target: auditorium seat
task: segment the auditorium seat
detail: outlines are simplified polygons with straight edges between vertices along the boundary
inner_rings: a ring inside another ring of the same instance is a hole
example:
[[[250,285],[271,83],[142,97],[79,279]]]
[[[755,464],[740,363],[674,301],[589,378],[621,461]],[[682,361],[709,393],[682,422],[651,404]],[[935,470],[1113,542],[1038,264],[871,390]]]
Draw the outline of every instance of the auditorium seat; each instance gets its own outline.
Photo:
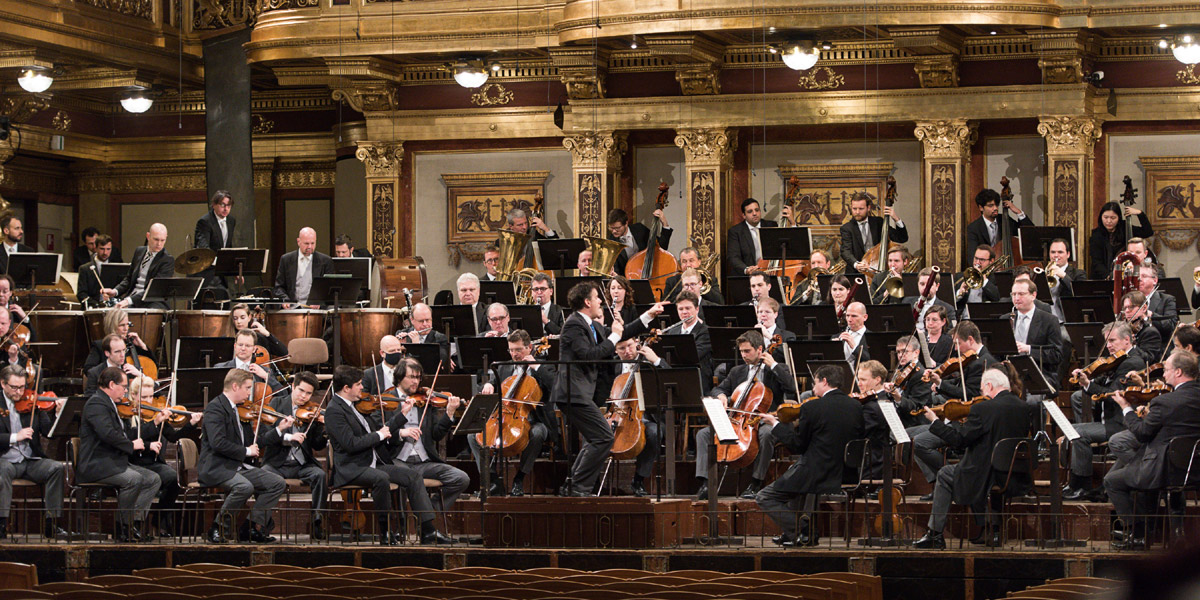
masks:
[[[154,579],[154,581],[160,584],[173,587],[200,586],[211,584],[220,583],[220,581],[203,575],[198,573],[183,575],[176,575]]]
[[[656,591],[663,591],[672,589],[671,585],[663,584],[641,580],[628,580],[595,586],[600,589],[603,589],[646,594]]]
[[[127,597],[131,600],[196,600],[192,596],[175,591],[168,592],[157,592],[134,594]]]
[[[725,584],[712,581],[694,581],[694,582],[678,586],[676,589],[683,591],[696,592],[705,592],[715,596],[720,596],[737,593],[746,590],[745,587],[729,584]]]
[[[461,574],[474,577],[492,577],[504,574],[512,573],[513,571],[499,568],[482,566],[466,566],[446,570],[449,572]]]
[[[231,567],[236,568],[230,565],[217,563],[189,563],[191,564],[180,565],[179,568],[188,571],[199,573],[205,573],[215,571],[221,571],[230,569]]]
[[[273,577],[279,580],[291,583],[301,583],[316,579],[321,579],[328,578],[329,574],[308,570],[301,570],[297,571],[287,571],[270,574]],[[349,577],[363,575],[360,573],[351,574],[344,577]],[[381,574],[386,576],[388,574]]]
[[[36,566],[30,564],[14,562],[0,562],[0,590],[21,589],[27,590],[32,588],[37,585],[38,581]]]
[[[311,569],[311,571],[337,576],[352,573],[369,572],[373,570],[362,567],[353,565],[323,565]]]
[[[215,595],[231,593],[241,593],[246,589],[236,585],[209,580],[203,583],[178,586],[177,591],[195,596],[201,598],[206,598]]]
[[[118,574],[112,574],[108,575],[101,575],[87,578],[86,582],[106,587],[107,588],[118,584],[129,583],[150,583],[150,580],[142,576]]]
[[[777,582],[764,585],[753,589],[755,593],[770,594],[779,594],[792,596],[809,600],[838,600],[839,596],[831,588],[818,585],[809,585],[799,581],[783,582]]]
[[[55,582],[39,584],[33,588],[37,591],[45,592],[55,594],[82,590],[103,591],[103,586],[81,582]]]
[[[861,600],[882,600],[883,596],[882,587],[882,579],[880,576],[849,572],[823,572],[814,574],[812,576],[828,579],[833,579],[851,582],[857,586],[858,592],[857,598]]]
[[[339,577],[364,583],[369,583],[385,585],[389,582],[396,582],[403,581],[405,577],[389,573],[374,571],[366,571],[364,572],[354,572],[341,575]]]
[[[710,594],[692,591],[685,591],[677,589],[656,591],[640,596],[649,600],[711,600],[718,597]]]
[[[231,568],[227,567],[223,569],[201,572],[202,575],[214,579],[226,581],[271,577],[272,576],[245,569]]]
[[[185,570],[177,567],[151,567],[153,568],[135,569],[132,574],[152,580],[157,580],[165,577],[194,574],[194,572]]]
[[[612,590],[591,588],[592,589],[583,589],[572,592],[572,596],[580,600],[622,600],[640,598],[641,595],[624,592],[620,592]]]
[[[264,574],[274,575],[286,572],[309,572],[304,568],[291,565],[277,564],[261,564],[248,567],[245,567],[245,570],[251,571]]]
[[[627,581],[638,583],[651,583],[666,586],[672,588],[690,583],[694,583],[692,580],[682,577],[675,576],[669,572],[665,574],[650,574],[642,577],[629,580]]]
[[[565,568],[553,567],[541,567],[525,570],[526,573],[546,576],[556,578],[564,577],[568,575],[587,573],[584,571]]]
[[[173,588],[152,582],[144,583],[124,583],[111,585],[107,585],[104,589],[126,595],[133,595],[146,593],[174,591]]]
[[[516,584],[525,584],[553,579],[544,575],[535,574],[521,571],[515,571],[497,575],[491,578],[495,580],[510,582]]]
[[[560,579],[546,580],[548,581],[530,583],[523,586],[529,589],[536,589],[545,593],[568,593],[574,590],[582,589],[590,587],[597,589],[606,589],[607,584],[604,586],[589,586],[585,584],[567,581]],[[626,582],[616,582],[620,584]]]
[[[448,583],[447,585],[460,589],[467,590],[471,590],[483,592],[508,589],[512,589],[514,584],[507,582],[493,580],[489,578],[484,577],[480,578],[474,578]]]
[[[722,578],[728,576],[728,574],[716,571],[706,570],[678,570],[676,571],[670,571],[665,574],[686,578],[695,581],[708,581]]]
[[[33,600],[52,599],[56,596],[50,593],[26,589],[12,589],[10,590],[4,590],[4,596],[5,600]]]
[[[601,570],[591,574],[611,577],[626,580],[635,579],[656,574],[649,571],[633,569],[622,569],[614,568]]]
[[[60,600],[125,600],[125,595],[118,593],[102,590],[74,590],[76,591],[58,592],[53,597]]]
[[[405,576],[423,573],[435,572],[437,569],[428,567],[409,565],[405,565],[399,566],[388,567],[380,570],[380,572],[397,574]]]
[[[622,581],[628,581],[630,578],[620,577],[615,577],[610,575],[598,573],[584,573],[586,574],[572,575],[559,578],[562,581],[567,581],[580,583],[586,585],[598,585]]]

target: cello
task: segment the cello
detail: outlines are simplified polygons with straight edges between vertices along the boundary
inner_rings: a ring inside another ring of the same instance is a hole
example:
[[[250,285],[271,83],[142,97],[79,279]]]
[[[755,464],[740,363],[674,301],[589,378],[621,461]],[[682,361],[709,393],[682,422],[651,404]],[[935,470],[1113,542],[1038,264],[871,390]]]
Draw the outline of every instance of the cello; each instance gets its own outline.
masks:
[[[870,276],[876,273],[888,273],[887,256],[891,250],[904,247],[899,243],[890,241],[890,219],[885,212],[881,229],[881,241],[866,251],[860,260],[865,266],[859,270],[862,274]],[[894,176],[888,176],[885,199],[885,207],[892,207],[896,200],[896,182]]]
[[[716,462],[735,468],[741,468],[752,464],[759,451],[757,426],[760,419],[760,414],[773,404],[773,392],[758,380],[758,375],[765,366],[761,361],[752,368],[753,378],[741,383],[734,390],[729,411],[734,413],[730,420],[737,436],[737,442],[733,444],[722,444],[717,447]],[[773,338],[770,346],[765,351],[766,355],[774,352],[782,342],[781,337],[777,335]]]
[[[666,278],[677,273],[680,269],[677,260],[671,253],[660,247],[658,239],[662,231],[661,219],[654,217],[645,249],[637,253],[627,262],[624,275],[628,279],[642,279],[649,280],[656,301],[661,301],[664,295]],[[669,186],[664,182],[659,185],[659,193],[655,204],[656,210],[664,210],[668,203],[667,197]]]
[[[1001,209],[999,217],[1000,225],[999,241],[992,248],[994,257],[1009,256],[1008,266],[1015,267],[1024,264],[1019,245],[1013,245],[1012,240],[1014,235],[1009,215],[1008,204],[1013,200],[1013,194],[1010,187],[1010,181],[1005,175],[1000,178],[1001,188]]]
[[[758,269],[767,275],[776,277],[777,282],[787,304],[795,303],[795,295],[801,293],[794,285],[807,276],[810,265],[809,260],[772,260],[762,259],[757,262]],[[796,197],[799,193],[799,179],[793,175],[788,182],[789,189],[785,194],[784,205],[792,208],[794,213]],[[781,218],[779,227],[792,227],[796,225],[787,218]]]
[[[529,372],[529,367],[520,367],[518,372],[506,378],[501,384],[502,400],[487,421],[483,432],[476,434],[476,441],[482,446],[501,452],[502,456],[508,457],[520,455],[528,445],[531,414],[542,401],[542,391],[536,380]]]
[[[606,420],[614,424],[614,441],[610,451],[610,456],[618,460],[635,459],[645,447],[645,428],[642,422],[643,406],[635,390],[636,375],[642,364],[640,357],[630,372],[619,374],[615,379],[610,390]],[[658,338],[658,333],[655,329],[641,344],[654,344]]]

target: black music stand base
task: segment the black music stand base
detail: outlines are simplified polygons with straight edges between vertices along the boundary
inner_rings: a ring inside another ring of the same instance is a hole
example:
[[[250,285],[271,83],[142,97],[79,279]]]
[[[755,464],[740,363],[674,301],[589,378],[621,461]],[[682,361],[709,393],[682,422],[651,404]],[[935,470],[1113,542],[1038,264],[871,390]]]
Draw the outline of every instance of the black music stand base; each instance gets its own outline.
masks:
[[[1050,461],[1051,519],[1052,536],[1061,536],[1062,528],[1061,519],[1063,515],[1062,498],[1062,491],[1060,479],[1060,447],[1058,443],[1052,440],[1049,446]],[[1051,548],[1075,548],[1088,546],[1085,541],[1054,537],[1050,539],[1040,539],[1024,540],[1024,545],[1028,547]]]

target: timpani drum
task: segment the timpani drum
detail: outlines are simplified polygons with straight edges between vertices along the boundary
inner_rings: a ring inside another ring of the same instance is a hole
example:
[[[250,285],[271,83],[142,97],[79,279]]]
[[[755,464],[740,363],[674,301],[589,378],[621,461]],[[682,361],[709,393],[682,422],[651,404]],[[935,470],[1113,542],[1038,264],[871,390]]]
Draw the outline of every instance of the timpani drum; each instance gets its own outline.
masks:
[[[361,368],[369,368],[379,361],[378,355],[379,341],[383,336],[393,334],[400,328],[402,317],[399,309],[348,309],[339,311],[341,350],[343,362]]]
[[[303,338],[322,338],[325,328],[325,321],[329,311],[309,309],[293,309],[270,312],[266,313],[266,328],[287,347],[292,339]]]
[[[173,312],[177,322],[178,337],[232,337],[234,334],[229,317],[229,311],[215,310],[182,310]]]
[[[32,329],[37,332],[39,342],[53,342],[57,345],[40,347],[37,355],[41,357],[47,376],[75,376],[84,363],[90,350],[82,311],[50,310],[38,310],[29,313]]]
[[[163,328],[166,318],[166,311],[158,309],[148,309],[124,308],[131,323],[130,332],[136,332],[149,349],[156,351],[159,349],[163,339]],[[90,309],[83,312],[89,340],[92,342],[101,340],[106,334],[103,323],[104,316],[110,309]]]

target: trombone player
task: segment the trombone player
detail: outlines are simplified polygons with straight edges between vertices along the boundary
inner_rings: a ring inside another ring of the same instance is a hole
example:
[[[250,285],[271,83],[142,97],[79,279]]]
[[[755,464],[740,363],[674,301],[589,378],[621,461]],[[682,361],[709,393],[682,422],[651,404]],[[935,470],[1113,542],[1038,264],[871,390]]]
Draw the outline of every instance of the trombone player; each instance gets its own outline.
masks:
[[[991,245],[981,244],[975,248],[973,259],[973,266],[963,271],[956,293],[956,302],[961,319],[969,318],[966,309],[966,303],[977,302],[997,302],[1000,298],[998,288],[988,277],[994,268],[995,255]]]
[[[904,297],[902,274],[906,265],[911,261],[912,257],[908,250],[902,246],[889,250],[887,257],[888,272],[884,273],[876,273],[872,279],[870,290],[872,302],[876,304],[889,304],[898,303]]]

